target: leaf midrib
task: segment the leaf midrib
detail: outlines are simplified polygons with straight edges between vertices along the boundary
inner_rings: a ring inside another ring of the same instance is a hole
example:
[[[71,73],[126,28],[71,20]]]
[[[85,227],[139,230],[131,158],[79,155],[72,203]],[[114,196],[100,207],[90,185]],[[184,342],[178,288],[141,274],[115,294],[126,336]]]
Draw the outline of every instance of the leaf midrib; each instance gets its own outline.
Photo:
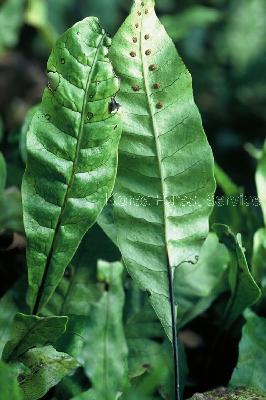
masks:
[[[140,39],[140,51],[142,63],[144,83],[148,106],[148,110],[152,123],[156,152],[156,156],[158,164],[160,177],[161,189],[162,193],[163,213],[163,224],[164,228],[165,246],[165,250],[168,261],[169,257],[167,245],[168,241],[167,228],[167,217],[165,198],[166,198],[164,188],[164,184],[163,171],[162,166],[160,161],[161,149],[160,144],[158,138],[159,133],[157,131],[156,124],[154,118],[153,110],[152,105],[150,100],[151,96],[151,92],[149,88],[149,82],[148,84],[149,79],[147,75],[148,68],[145,61],[145,57],[143,47],[143,15],[141,20]],[[172,280],[172,271],[170,266],[170,275]]]
[[[103,34],[101,39],[97,47],[90,71],[88,77],[85,88],[81,114],[81,118],[77,138],[77,142],[71,175],[69,183],[65,194],[63,203],[59,217],[54,231],[54,235],[50,250],[47,259],[44,272],[41,283],[39,287],[38,292],[33,310],[33,314],[37,315],[39,311],[40,305],[42,298],[43,290],[45,286],[45,282],[48,274],[49,268],[57,238],[58,234],[61,224],[62,219],[66,206],[76,173],[76,169],[84,130],[85,118],[86,105],[87,101],[88,93],[90,87],[97,62],[98,58],[99,52],[103,43],[103,41],[107,34]]]
[[[172,336],[170,340],[171,340],[173,348],[174,374],[175,385],[174,386],[175,394],[175,398],[178,400],[180,399],[180,389],[179,366],[179,362],[178,345],[177,338],[176,315],[176,310],[174,298],[173,277],[173,269],[170,263],[170,259],[167,245],[168,243],[168,236],[166,204],[165,200],[166,198],[164,188],[163,169],[160,161],[161,149],[159,138],[159,133],[157,132],[156,123],[155,123],[152,105],[150,101],[151,96],[150,87],[148,81],[149,81],[147,73],[148,69],[144,52],[143,47],[143,18],[145,18],[142,13],[141,21],[140,38],[140,52],[142,61],[145,90],[147,96],[148,110],[151,118],[155,142],[156,153],[157,157],[160,176],[161,187],[163,199],[163,210],[164,222],[163,220],[165,242],[166,262],[166,266],[168,278],[169,290],[169,298],[171,317],[171,332]],[[152,12],[154,11],[152,8]]]

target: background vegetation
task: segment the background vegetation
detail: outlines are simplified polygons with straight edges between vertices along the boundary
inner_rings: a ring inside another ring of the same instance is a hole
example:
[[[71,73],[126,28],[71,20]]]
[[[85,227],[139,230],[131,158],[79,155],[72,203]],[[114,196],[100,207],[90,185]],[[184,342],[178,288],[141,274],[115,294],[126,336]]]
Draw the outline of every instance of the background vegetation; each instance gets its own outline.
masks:
[[[252,266],[262,287],[266,269],[256,268],[265,255],[253,249],[253,236],[258,229],[263,227],[263,216],[256,200],[255,172],[265,139],[266,127],[266,4],[264,0],[157,0],[158,14],[177,47],[192,75],[195,99],[201,113],[205,130],[218,164],[232,179],[233,183],[217,168],[218,183],[217,202],[212,221],[230,225],[233,233],[241,233],[248,263]],[[7,163],[7,179],[5,196],[0,197],[0,267],[1,279],[0,292],[2,296],[15,285],[23,285],[16,280],[25,274],[25,243],[21,209],[20,188],[26,160],[25,137],[32,107],[40,102],[42,93],[46,83],[46,64],[51,48],[57,37],[75,22],[89,15],[98,16],[105,29],[113,36],[130,10],[131,0],[0,0],[0,149]],[[201,292],[197,294],[190,279],[181,275],[183,282],[187,279],[191,286],[186,294],[179,292],[180,302],[184,301],[181,340],[186,349],[186,361],[182,359],[182,373],[186,378],[185,396],[221,385],[227,385],[238,359],[238,346],[244,319],[234,317],[225,330],[221,311],[226,303],[226,290],[214,279],[206,281],[205,275],[193,276],[194,281],[200,282]],[[91,275],[95,280],[97,260],[118,261],[120,256],[116,248],[97,225],[89,233],[90,245],[88,250],[85,240],[78,253],[76,262],[83,267],[89,264]],[[265,340],[265,320],[255,320],[266,315],[264,296],[256,307],[257,315],[247,312],[246,337],[241,342],[244,352],[249,340],[254,340],[253,329],[262,330],[256,333]],[[125,319],[143,324],[143,317],[133,313],[141,308],[143,300],[137,291],[132,290],[128,277],[124,277],[124,285],[129,294],[125,310]],[[212,263],[228,263],[214,236],[209,236],[209,243],[213,256]],[[227,205],[219,201],[221,194],[238,195],[245,194],[248,204],[233,207],[231,199]],[[127,335],[132,348],[137,349],[136,332],[128,322]],[[141,365],[135,364],[131,365],[133,377],[141,375],[137,368],[149,369],[145,360]],[[228,234],[224,243],[230,251],[240,245],[232,234],[228,247]],[[65,382],[64,389],[59,388],[56,394],[58,399],[72,398],[59,394],[69,390],[69,382]],[[233,382],[245,384],[245,372],[233,375]],[[161,346],[161,330],[157,327],[156,339],[152,346]],[[251,386],[266,390],[257,377]],[[146,340],[150,339],[150,327],[142,328]],[[157,367],[166,363],[163,355],[156,363]],[[225,234],[218,229],[218,234],[222,243]],[[140,382],[139,387],[149,387],[150,383]],[[212,265],[202,262],[203,267],[211,269]],[[168,397],[162,388],[159,396]],[[155,368],[153,380],[157,379],[158,372]],[[164,353],[156,347],[153,352]],[[169,352],[164,343],[166,358]],[[2,333],[2,343],[7,337]],[[5,302],[0,307],[6,309]],[[91,296],[97,296],[92,290]],[[264,357],[262,369],[266,362]],[[209,255],[207,246],[205,252]]]

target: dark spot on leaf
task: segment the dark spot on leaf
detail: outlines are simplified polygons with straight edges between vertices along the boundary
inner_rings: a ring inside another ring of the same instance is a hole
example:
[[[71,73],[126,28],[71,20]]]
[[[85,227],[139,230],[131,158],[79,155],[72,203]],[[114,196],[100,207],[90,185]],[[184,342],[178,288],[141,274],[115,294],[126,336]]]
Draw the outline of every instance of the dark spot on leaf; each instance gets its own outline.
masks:
[[[155,71],[157,69],[157,65],[155,64],[153,64],[149,66],[149,68],[151,71]]]
[[[94,116],[92,112],[88,112],[87,117],[88,120],[91,120],[93,117]]]
[[[61,58],[60,61],[61,64],[65,64],[65,59],[63,58]]]
[[[118,126],[119,125],[115,125],[114,130],[116,130]]]
[[[130,56],[132,57],[136,57],[136,52],[132,51],[131,53],[130,51]]]
[[[151,50],[149,49],[145,51],[146,56],[147,55],[150,55],[151,54]]]
[[[154,89],[160,89],[160,84],[159,83],[155,83],[153,86]]]
[[[141,6],[144,7],[145,3],[144,5],[144,2],[141,2]]]
[[[137,43],[137,37],[133,37],[133,42],[136,43]]]
[[[49,122],[51,119],[51,115],[47,113],[46,115],[45,113],[45,117]]]
[[[138,92],[140,90],[140,86],[138,85],[133,85],[132,87],[133,91]]]
[[[145,9],[145,13],[147,16],[148,12],[148,9]]]
[[[139,28],[139,24],[137,22],[135,25],[136,28]]]
[[[162,102],[158,102],[156,105],[157,110],[158,109],[162,109],[163,107],[163,103]]]
[[[138,15],[141,16],[143,14],[139,11],[138,10]]]
[[[144,40],[148,40],[150,37],[150,35],[149,34],[145,34],[144,38],[146,39]]]
[[[112,98],[108,106],[109,113],[114,113],[118,111],[120,107],[120,104],[116,102],[115,98]]]

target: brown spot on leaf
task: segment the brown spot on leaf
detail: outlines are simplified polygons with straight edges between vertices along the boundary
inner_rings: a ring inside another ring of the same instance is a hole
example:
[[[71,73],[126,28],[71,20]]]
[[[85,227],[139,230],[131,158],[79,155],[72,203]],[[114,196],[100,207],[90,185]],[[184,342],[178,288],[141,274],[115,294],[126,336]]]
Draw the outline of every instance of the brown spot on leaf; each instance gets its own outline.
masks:
[[[133,91],[138,92],[140,90],[140,86],[138,85],[133,85],[132,87]]]
[[[156,105],[157,110],[158,109],[162,109],[163,107],[163,103],[162,102],[158,102]]]
[[[136,57],[136,52],[132,51],[131,53],[130,51],[130,56],[132,57]]]
[[[155,83],[153,86],[154,89],[160,89],[160,84],[159,83]]]
[[[149,68],[151,71],[155,71],[157,69],[157,65],[155,64],[151,64],[149,67]]]

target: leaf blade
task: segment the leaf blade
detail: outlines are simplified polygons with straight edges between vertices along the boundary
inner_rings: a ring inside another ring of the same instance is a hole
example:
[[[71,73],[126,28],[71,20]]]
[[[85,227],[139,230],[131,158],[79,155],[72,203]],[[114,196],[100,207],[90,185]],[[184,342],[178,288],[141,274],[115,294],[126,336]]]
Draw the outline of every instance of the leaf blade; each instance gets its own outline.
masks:
[[[149,292],[151,302],[169,337],[172,338],[173,318],[171,307],[172,277],[173,268],[185,261],[194,262],[208,230],[208,217],[212,206],[203,202],[208,195],[212,197],[214,191],[213,162],[211,151],[203,131],[199,114],[193,100],[190,75],[178,55],[173,43],[156,17],[154,10],[154,1],[148,0],[142,2],[136,0],[131,13],[114,38],[110,52],[110,56],[117,74],[121,77],[121,88],[117,100],[122,104],[124,129],[119,150],[119,169],[114,195],[115,220],[118,228],[118,240],[123,259],[129,272],[142,289]],[[197,200],[201,203],[200,207],[182,213],[181,204],[191,192],[197,195]],[[168,202],[173,195],[179,203],[172,206]],[[139,195],[140,200],[138,204],[127,201]],[[195,219],[184,216],[186,213],[194,214]],[[185,134],[187,126],[191,129],[190,136]],[[196,174],[200,177],[193,182],[192,174]],[[177,226],[176,220],[181,221],[182,229]],[[183,96],[178,94],[183,89]]]
[[[36,314],[48,301],[59,282],[67,265],[71,260],[84,234],[92,226],[112,191],[117,167],[117,149],[121,131],[119,113],[110,114],[109,103],[118,90],[118,79],[114,76],[111,64],[106,58],[110,41],[103,32],[95,18],[88,18],[75,25],[59,38],[48,61],[48,87],[45,91],[41,105],[34,115],[27,138],[28,162],[22,185],[25,229],[28,239],[28,249],[27,253],[29,284],[28,302]]]
[[[48,346],[44,347],[29,350],[20,360],[24,365],[31,370],[22,374],[18,377],[20,385],[24,395],[24,400],[36,400],[43,397],[49,390],[51,388],[61,381],[62,378],[74,370],[79,364],[71,357],[67,354],[61,352],[57,352],[52,346]]]
[[[11,339],[7,343],[3,351],[3,361],[10,361],[15,360],[28,350],[33,347],[46,345],[46,344],[55,342],[65,331],[68,318],[66,317],[46,317],[46,318],[18,313],[14,319]]]

